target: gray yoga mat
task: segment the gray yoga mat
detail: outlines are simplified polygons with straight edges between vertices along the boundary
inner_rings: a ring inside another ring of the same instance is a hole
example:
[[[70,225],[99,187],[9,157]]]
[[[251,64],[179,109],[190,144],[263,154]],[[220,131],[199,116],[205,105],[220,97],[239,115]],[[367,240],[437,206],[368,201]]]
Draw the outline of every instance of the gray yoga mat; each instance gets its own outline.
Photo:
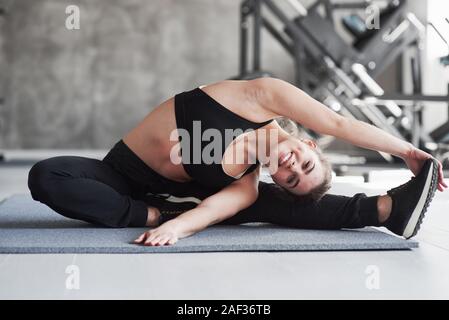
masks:
[[[234,251],[319,251],[342,250],[391,250],[417,248],[419,243],[412,241],[406,241],[371,228],[356,230],[322,231],[318,230],[305,230],[281,227],[265,224],[249,224],[237,226],[213,226],[191,237],[182,239],[173,246],[155,247],[148,247],[131,244],[133,240],[148,228],[134,228],[114,229],[97,227],[81,221],[68,219],[58,214],[43,204],[33,201],[29,195],[14,195],[0,204],[0,253],[136,253],[169,252],[211,252]]]

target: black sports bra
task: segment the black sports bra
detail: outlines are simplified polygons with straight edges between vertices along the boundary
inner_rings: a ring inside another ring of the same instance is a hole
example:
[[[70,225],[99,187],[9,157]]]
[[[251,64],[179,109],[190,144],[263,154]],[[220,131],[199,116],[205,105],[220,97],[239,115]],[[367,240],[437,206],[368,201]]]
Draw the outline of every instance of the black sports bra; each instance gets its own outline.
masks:
[[[182,163],[187,174],[193,179],[205,186],[221,189],[238,179],[233,177],[224,172],[222,164],[222,159],[227,147],[232,143],[236,137],[248,130],[255,130],[264,126],[271,122],[271,120],[261,123],[256,123],[248,120],[234,113],[222,105],[198,87],[192,90],[180,93],[175,96],[175,114],[181,147]],[[213,147],[207,147],[216,137],[214,133],[219,135],[221,142],[221,154],[215,156]],[[255,163],[249,167],[243,175],[251,173],[258,167],[259,163]],[[229,139],[230,130],[235,130],[234,133]],[[183,134],[188,135],[188,141],[184,140]],[[204,155],[210,155],[209,159],[205,159]]]

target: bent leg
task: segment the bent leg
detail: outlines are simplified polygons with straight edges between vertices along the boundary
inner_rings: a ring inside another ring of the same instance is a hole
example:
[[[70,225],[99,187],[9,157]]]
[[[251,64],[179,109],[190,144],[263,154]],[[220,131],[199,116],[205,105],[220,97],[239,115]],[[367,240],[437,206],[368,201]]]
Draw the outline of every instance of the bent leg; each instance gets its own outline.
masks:
[[[47,205],[54,210],[64,216],[110,227],[145,226],[147,218],[147,205],[143,202],[132,198],[134,187],[129,181],[103,161],[81,157],[69,156],[51,158],[38,162],[31,168],[28,178],[28,186],[34,199]]]

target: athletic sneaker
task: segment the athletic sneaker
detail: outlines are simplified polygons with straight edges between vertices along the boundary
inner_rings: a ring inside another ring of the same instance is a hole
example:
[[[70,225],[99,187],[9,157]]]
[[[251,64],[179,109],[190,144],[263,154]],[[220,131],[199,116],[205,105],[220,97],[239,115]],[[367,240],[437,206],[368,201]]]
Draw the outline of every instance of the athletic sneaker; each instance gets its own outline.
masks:
[[[150,206],[156,207],[160,212],[159,225],[178,216],[183,213],[196,207],[200,203],[199,199],[192,197],[176,197],[171,195],[165,194],[154,194],[148,193],[143,200]]]
[[[392,199],[392,210],[390,216],[383,225],[388,229],[397,235],[402,236],[408,239],[416,235],[419,229],[427,208],[433,197],[437,188],[438,182],[438,162],[433,159],[428,159],[423,166],[419,174],[406,183],[398,187],[391,189],[387,193]]]

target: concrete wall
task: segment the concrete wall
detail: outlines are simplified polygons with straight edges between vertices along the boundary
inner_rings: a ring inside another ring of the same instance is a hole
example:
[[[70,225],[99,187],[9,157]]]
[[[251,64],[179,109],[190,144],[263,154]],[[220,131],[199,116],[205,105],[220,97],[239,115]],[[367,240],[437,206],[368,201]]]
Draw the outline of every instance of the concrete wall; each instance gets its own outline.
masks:
[[[2,100],[5,92],[6,68],[6,60],[4,46],[4,37],[1,31],[4,29],[5,21],[3,14],[2,16],[3,8],[2,6],[3,4],[1,0],[0,1],[0,140],[1,142],[2,130],[5,126],[6,119],[6,115],[3,114],[4,110],[2,106]]]
[[[0,57],[2,79],[6,80],[5,89],[6,104],[1,107],[0,148],[108,148],[155,106],[176,93],[199,85],[224,79],[236,75],[238,70],[238,25],[240,0],[31,0],[15,0],[7,2],[8,15],[3,25],[0,45],[4,43],[5,61]],[[268,69],[285,78],[291,78],[291,61],[276,42],[267,39],[263,44],[266,53],[263,60]],[[79,5],[81,12],[81,29],[69,31],[65,27],[66,7],[71,4]]]
[[[5,95],[5,104],[0,106],[0,148],[108,148],[156,105],[177,92],[190,89],[198,85],[221,80],[235,75],[238,70],[238,28],[240,0],[16,0],[12,1],[0,0],[9,12],[5,19],[0,19],[0,96]],[[263,44],[263,68],[286,80],[293,80],[293,62],[278,44],[264,33]],[[428,70],[425,76],[427,94],[442,92],[448,72],[438,65],[435,55],[444,53],[445,48],[440,46],[425,56]],[[81,29],[69,31],[65,28],[66,7],[72,4],[79,5],[81,12]],[[438,107],[426,112],[425,124],[431,128],[446,120],[446,108]],[[410,0],[410,8],[425,21],[428,15],[427,0]],[[448,10],[439,10],[441,4],[447,6],[447,0],[429,0],[433,6],[430,12],[445,14]],[[379,79],[384,85],[395,78],[393,68]],[[429,44],[439,41],[429,32]],[[296,15],[284,2],[289,17]],[[303,0],[307,6],[312,0]]]

